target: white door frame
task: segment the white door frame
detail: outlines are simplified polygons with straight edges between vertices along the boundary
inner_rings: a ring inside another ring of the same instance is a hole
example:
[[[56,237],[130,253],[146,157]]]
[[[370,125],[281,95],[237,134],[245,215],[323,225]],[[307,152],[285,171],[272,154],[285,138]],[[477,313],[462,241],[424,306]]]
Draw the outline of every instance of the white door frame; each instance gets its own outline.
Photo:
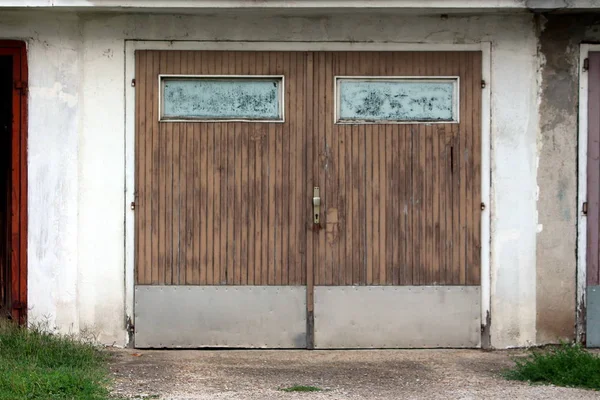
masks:
[[[125,202],[124,207],[125,223],[125,317],[127,321],[133,321],[134,303],[134,253],[135,249],[134,234],[134,212],[129,205],[134,201],[135,151],[135,91],[131,84],[135,78],[135,50],[200,50],[287,51],[482,51],[482,77],[486,84],[482,91],[482,101],[481,116],[482,120],[481,145],[481,201],[485,206],[481,216],[481,318],[482,326],[486,325],[491,313],[490,235],[491,156],[490,140],[491,130],[491,42],[485,42],[470,44],[447,44],[346,42],[259,42],[179,41],[159,41],[125,40]]]

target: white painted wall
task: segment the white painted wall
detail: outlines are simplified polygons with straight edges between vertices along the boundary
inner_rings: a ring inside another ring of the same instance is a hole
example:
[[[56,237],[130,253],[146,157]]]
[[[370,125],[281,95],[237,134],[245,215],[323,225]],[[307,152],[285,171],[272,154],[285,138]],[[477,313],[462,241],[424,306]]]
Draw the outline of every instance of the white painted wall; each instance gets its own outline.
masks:
[[[492,226],[491,258],[492,292],[492,345],[497,347],[520,346],[535,343],[536,299],[535,254],[537,218],[536,214],[537,66],[537,43],[531,16],[432,17],[339,15],[328,17],[273,17],[263,14],[215,16],[200,16],[81,14],[78,20],[53,14],[37,17],[30,11],[0,15],[0,37],[27,39],[30,59],[30,153],[29,290],[30,316],[36,319],[46,315],[63,330],[92,328],[103,342],[122,345],[126,342],[124,300],[124,215],[129,199],[125,199],[124,92],[129,89],[124,82],[124,48],[126,39],[162,40],[307,41],[336,41],[458,43],[492,42]]]

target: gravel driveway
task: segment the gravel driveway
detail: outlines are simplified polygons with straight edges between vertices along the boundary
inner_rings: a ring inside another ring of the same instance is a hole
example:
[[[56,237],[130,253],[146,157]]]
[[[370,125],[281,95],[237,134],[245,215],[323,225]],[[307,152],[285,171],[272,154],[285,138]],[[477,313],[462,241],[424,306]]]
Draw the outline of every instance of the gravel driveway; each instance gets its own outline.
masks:
[[[114,394],[132,398],[182,399],[397,399],[600,399],[600,392],[537,385],[533,386],[526,383],[505,381],[498,373],[512,364],[511,358],[523,355],[524,351],[434,350],[368,350],[346,351],[266,350],[222,350],[218,351],[190,350],[157,350],[149,351],[127,350],[115,350],[111,368],[115,377]],[[323,388],[322,392],[300,393],[289,393],[279,390],[294,385],[309,385]]]

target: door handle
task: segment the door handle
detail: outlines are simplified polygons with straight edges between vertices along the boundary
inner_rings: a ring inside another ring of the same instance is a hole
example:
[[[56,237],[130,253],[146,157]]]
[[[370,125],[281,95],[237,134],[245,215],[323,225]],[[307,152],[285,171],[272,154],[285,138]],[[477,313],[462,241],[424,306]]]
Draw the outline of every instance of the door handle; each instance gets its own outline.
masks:
[[[321,204],[320,191],[319,187],[314,187],[313,192],[313,200],[312,198],[313,206],[313,224],[315,228],[320,226],[320,208]]]

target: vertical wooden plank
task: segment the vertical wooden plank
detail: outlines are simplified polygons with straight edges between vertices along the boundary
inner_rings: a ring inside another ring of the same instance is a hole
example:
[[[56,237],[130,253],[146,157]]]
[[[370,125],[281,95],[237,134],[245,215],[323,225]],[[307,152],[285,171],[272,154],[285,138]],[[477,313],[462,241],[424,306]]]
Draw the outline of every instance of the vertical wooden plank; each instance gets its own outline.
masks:
[[[309,216],[305,212],[305,205],[309,196],[305,196],[309,185],[306,184],[307,180],[306,156],[307,150],[305,117],[306,105],[306,64],[307,54],[299,51],[297,59],[296,80],[296,106],[292,109],[296,110],[295,122],[296,124],[295,135],[296,141],[294,154],[296,167],[295,176],[295,185],[296,215],[297,223],[296,228],[297,236],[299,241],[297,250],[298,254],[296,260],[296,282],[299,284],[306,284],[306,269],[307,263],[306,258],[307,234],[306,223]]]
[[[394,205],[391,199],[393,195],[394,166],[393,163],[392,158],[394,151],[392,144],[393,131],[391,125],[385,125],[385,148],[386,146],[385,161],[386,178],[385,187],[386,201],[384,205],[385,211],[385,221],[387,221],[385,227],[385,270],[386,284],[390,285],[394,284],[393,270],[394,254],[394,243],[393,228],[395,223],[393,219],[393,213]]]
[[[451,265],[452,277],[452,284],[456,285],[460,284],[460,196],[460,173],[459,169],[460,163],[460,126],[452,126],[451,164],[452,182],[452,261]],[[460,58],[458,53],[451,54],[451,62],[449,63],[456,72],[460,75]],[[460,107],[462,109],[464,105],[461,100]]]
[[[467,217],[467,187],[466,183],[467,157],[467,144],[470,124],[465,121],[461,124],[460,135],[460,140],[459,169],[460,179],[459,212],[460,216],[459,221],[460,226],[459,235],[460,250],[459,257],[459,270],[460,278],[459,283],[463,286],[466,282],[466,255],[467,245],[466,241]],[[467,76],[467,64],[466,53],[463,52],[459,54],[460,60],[460,74],[465,82],[460,89],[461,99],[461,111],[465,117],[469,99],[467,88],[469,84],[469,80]]]
[[[288,229],[289,242],[288,265],[289,270],[288,285],[295,285],[299,284],[296,273],[298,255],[298,243],[299,239],[297,229],[297,220],[296,216],[297,210],[297,191],[300,181],[296,181],[296,172],[298,168],[296,163],[299,150],[296,146],[296,114],[299,103],[298,99],[299,93],[298,83],[297,60],[298,53],[295,52],[290,55],[288,64],[285,68],[288,73],[289,78],[287,83],[289,93],[286,97],[286,119],[289,125],[288,132],[288,156],[289,162],[288,180],[289,184],[288,215]]]
[[[248,284],[261,285],[262,279],[262,275],[261,252],[262,248],[261,235],[261,194],[260,190],[261,174],[261,156],[260,145],[265,127],[262,126],[253,130],[250,136],[249,151],[249,192],[252,199],[249,204],[250,231],[249,238],[249,263],[253,264],[253,279],[249,280]],[[255,60],[255,70],[257,74],[263,74],[262,57],[264,53],[256,53]]]
[[[171,223],[169,228],[171,235],[171,261],[170,268],[166,272],[166,276],[165,280],[166,284],[176,284],[177,275],[180,265],[180,254],[181,250],[179,233],[180,229],[181,205],[180,200],[181,196],[180,165],[180,130],[182,124],[178,123],[174,123],[172,127],[171,148],[170,162],[172,182],[171,199]]]
[[[317,105],[316,116],[317,125],[315,132],[317,139],[317,143],[316,164],[317,168],[316,175],[320,187],[321,205],[321,221],[322,227],[325,227],[327,222],[327,215],[322,211],[327,209],[329,202],[329,193],[327,192],[325,170],[327,146],[326,139],[326,134],[324,128],[326,123],[325,106],[324,106],[327,101],[327,93],[325,80],[326,76],[327,60],[326,53],[320,52],[316,55],[317,62],[316,65],[315,92],[318,97],[323,102],[315,101]],[[325,239],[326,233],[322,231],[317,234],[318,246],[317,245],[318,252],[316,262],[318,274],[316,284],[321,285],[326,284],[326,277],[327,259],[326,255],[327,247]]]
[[[179,226],[177,230],[179,231],[179,264],[174,272],[173,284],[181,285],[185,284],[187,270],[188,266],[187,262],[188,256],[188,244],[189,240],[188,236],[188,222],[193,216],[193,207],[188,207],[187,200],[187,194],[189,189],[193,190],[193,173],[187,169],[189,156],[187,145],[187,129],[189,124],[179,124],[179,175],[180,183],[179,206]],[[179,73],[185,74],[189,73],[187,70],[187,60],[188,52],[182,51],[180,54],[180,62]]]
[[[226,252],[227,262],[226,273],[228,286],[236,284],[235,277],[235,258],[234,260],[235,250],[234,222],[235,214],[235,158],[236,154],[235,141],[235,123],[224,123],[224,134],[226,138],[225,152],[227,160],[226,184],[227,200],[225,211],[227,220],[227,226]]]
[[[209,126],[205,124],[200,125],[194,124],[198,126],[198,135],[197,140],[199,147],[195,162],[197,166],[197,174],[194,181],[198,184],[198,195],[195,200],[197,203],[197,217],[195,220],[195,227],[198,231],[196,242],[199,249],[199,285],[205,285],[210,284],[212,273],[212,267],[209,262],[209,252],[213,251],[208,245],[208,237],[213,236],[213,232],[208,230],[209,197],[208,180],[207,169],[208,171],[208,162],[211,155],[209,151]],[[211,66],[213,65],[215,56],[211,56],[208,60],[208,73],[212,72]],[[204,59],[202,65],[205,66]],[[210,124],[212,129],[214,124]]]
[[[407,251],[408,249],[406,244],[409,237],[407,230],[407,218],[410,200],[410,191],[407,185],[407,170],[410,171],[410,167],[411,159],[408,153],[410,150],[410,142],[406,141],[410,134],[410,126],[400,126],[397,133],[398,137],[398,147],[397,151],[399,155],[398,165],[396,167],[397,172],[396,179],[397,183],[398,201],[395,224],[397,225],[397,239],[398,257],[397,261],[398,265],[398,284],[403,285],[411,285],[412,267],[408,262]]]
[[[175,284],[180,266],[181,245],[180,241],[181,197],[181,183],[180,168],[181,164],[180,151],[181,137],[180,132],[182,127],[182,123],[171,123],[172,129],[170,163],[170,167],[172,183],[171,204],[171,218],[172,223],[169,228],[171,236],[171,263],[170,268],[166,273],[166,284]],[[181,51],[173,51],[173,63],[171,73],[180,73],[181,61]]]
[[[306,262],[307,324],[307,348],[314,348],[314,259],[315,251],[314,247],[315,241],[313,233],[309,233],[307,238],[306,255]],[[314,164],[313,160],[314,150],[313,134],[307,132],[306,137],[306,158],[305,169],[307,173],[306,185],[309,191],[314,187],[314,172],[313,168]],[[314,53],[309,51],[306,55],[306,63],[305,96],[305,102],[309,104],[308,100],[313,98],[314,62]],[[305,132],[310,130],[313,126],[314,120],[313,116],[314,108],[307,105],[305,116]],[[306,204],[306,215],[312,215],[312,205]]]
[[[152,130],[152,144],[151,148],[152,155],[152,159],[151,216],[151,239],[152,243],[151,250],[152,255],[150,283],[154,285],[159,283],[159,268],[162,256],[160,250],[162,237],[160,229],[162,221],[160,210],[160,203],[162,199],[161,186],[162,167],[161,162],[162,151],[160,145],[160,129],[158,121],[158,116],[153,116],[153,111],[156,107],[151,107],[147,112],[147,118],[151,120]],[[163,53],[154,52],[153,69],[153,78],[160,73],[164,58]],[[152,105],[157,104],[157,100],[159,93],[158,82],[153,88],[153,96]]]
[[[338,267],[337,276],[334,282],[335,285],[342,286],[346,284],[346,272],[348,268],[346,254],[346,245],[348,238],[347,219],[347,209],[348,205],[346,193],[346,126],[342,125],[335,125],[334,128],[336,145],[338,178],[337,189],[338,196],[337,200],[338,212],[338,226],[337,235],[338,251],[336,257]],[[335,75],[346,76],[346,59],[347,53],[343,52],[336,52]],[[338,96],[335,91],[333,96]]]
[[[261,127],[257,124],[253,124],[245,123],[242,134],[242,217],[244,222],[242,233],[242,251],[241,260],[245,270],[242,271],[242,284],[253,284],[254,280],[254,269],[253,260],[254,262],[253,248],[250,241],[254,235],[253,226],[250,221],[254,219],[250,215],[251,210],[250,203],[250,170],[254,171],[254,166],[250,157],[250,147],[252,144],[250,140],[250,136],[255,130]],[[255,52],[250,52],[244,61],[244,74],[254,74],[256,70],[256,61]]]
[[[275,284],[279,285],[284,284],[287,277],[287,264],[284,256],[287,254],[285,229],[284,225],[285,217],[285,206],[288,198],[284,190],[285,180],[285,144],[286,126],[276,125],[277,134],[275,142],[275,146],[276,150],[275,155],[275,227],[276,235],[275,244],[276,248],[275,255]],[[279,66],[284,56],[280,53],[276,53],[276,71],[279,72]]]
[[[245,189],[245,196],[244,203],[247,203],[246,215],[247,225],[246,238],[247,254],[246,258],[247,270],[247,285],[254,285],[257,277],[257,268],[260,272],[260,263],[256,263],[255,257],[256,220],[255,214],[256,206],[256,199],[257,195],[255,190],[256,148],[256,140],[262,127],[259,125],[248,125],[245,139],[245,151],[247,155],[247,159],[245,165],[247,179]],[[258,53],[253,53],[249,64],[250,70],[257,74],[257,63]]]
[[[148,107],[152,108],[154,104],[154,85],[148,85],[146,82],[157,74],[155,69],[157,54],[154,52],[146,55],[146,71],[144,74],[140,73],[136,73],[136,78],[145,83],[144,93],[140,93],[140,101],[139,108],[136,101],[136,119],[145,121],[143,128],[139,125],[139,129],[145,131],[145,139],[140,139],[136,134],[135,150],[144,152],[145,165],[141,166],[145,171],[143,180],[136,180],[136,187],[144,186],[144,194],[143,219],[145,224],[144,228],[140,227],[143,232],[136,240],[144,240],[143,249],[136,252],[136,257],[139,257],[140,251],[144,251],[144,257],[139,259],[136,263],[137,267],[144,269],[144,274],[143,279],[139,279],[136,283],[143,284],[150,284],[152,280],[152,269],[154,265],[152,238],[152,232],[154,228],[152,223],[153,179],[153,171],[154,167],[153,162],[153,121],[148,119],[146,111]]]
[[[463,234],[464,238],[465,254],[464,260],[465,268],[465,284],[469,284],[469,278],[473,264],[473,247],[472,234],[474,226],[472,200],[474,188],[473,181],[473,137],[475,133],[473,123],[473,93],[474,79],[472,60],[473,52],[464,52],[464,58],[465,84],[466,108],[464,112],[465,119],[462,123],[466,126],[463,130],[465,137],[465,142],[463,150],[464,158],[463,164],[465,180],[465,192],[463,208],[465,210],[464,223],[464,230]]]
[[[146,114],[142,114],[141,110],[146,110],[146,100],[152,93],[152,86],[148,87],[147,83],[148,65],[152,67],[152,55],[142,52],[136,51],[135,72],[136,81],[140,83],[136,86],[135,95],[136,130],[135,151],[135,172],[136,170],[135,183],[136,190],[139,205],[137,215],[135,215],[135,236],[136,284],[142,284],[146,283],[147,272],[150,265],[150,260],[146,249],[147,239],[147,230],[150,224],[147,221],[147,214],[150,209],[147,199],[147,192],[149,188],[147,178],[146,149],[148,142]]]
[[[276,204],[275,206],[276,196],[277,175],[276,166],[276,156],[277,152],[276,143],[277,130],[273,124],[269,124],[268,145],[268,177],[269,181],[268,188],[269,203],[268,201],[269,213],[268,225],[269,227],[269,285],[276,285],[279,266],[277,263],[277,233],[276,226],[277,222],[276,217]],[[276,72],[276,53],[269,53],[269,74]]]
[[[324,146],[321,150],[323,153],[321,169],[323,170],[323,179],[324,193],[326,202],[324,231],[321,233],[323,246],[323,279],[322,284],[329,285],[333,285],[334,269],[338,266],[334,256],[334,250],[336,247],[336,235],[334,231],[337,227],[338,215],[337,192],[337,160],[334,154],[334,148],[332,132],[333,128],[332,123],[333,113],[332,115],[333,95],[331,90],[333,87],[333,52],[325,52],[323,61],[324,67],[322,79],[322,84],[324,92],[322,99],[323,103],[321,109],[323,111],[321,123]]]
[[[354,284],[353,276],[354,270],[353,261],[353,255],[355,250],[353,247],[354,226],[353,215],[353,198],[352,194],[353,180],[352,157],[352,127],[349,125],[344,125],[343,128],[345,140],[345,145],[343,149],[345,157],[345,170],[346,176],[344,192],[346,204],[344,212],[345,228],[345,257],[344,261],[345,275],[345,284],[350,285]],[[344,69],[344,75],[351,75],[355,74],[353,68],[353,57],[351,52],[344,52],[344,59],[341,63]]]
[[[405,284],[410,285],[415,283],[414,277],[415,273],[415,257],[413,244],[415,235],[414,224],[413,224],[415,212],[414,201],[414,194],[413,171],[415,160],[415,150],[413,146],[413,127],[408,127],[405,132],[403,139],[403,145],[406,150],[406,160],[404,164],[405,171],[403,175],[404,183],[404,200],[405,204],[404,213],[404,223],[405,228],[404,243],[402,244],[406,259]]]
[[[432,221],[433,225],[432,228],[433,232],[432,243],[432,264],[433,275],[430,283],[435,284],[439,284],[441,280],[440,267],[441,267],[440,238],[440,196],[439,165],[440,161],[439,138],[440,130],[438,126],[433,126],[432,131],[433,136],[432,151],[431,155],[432,161]]]
[[[234,157],[232,166],[233,170],[233,186],[232,190],[234,197],[233,207],[231,210],[233,218],[232,220],[233,240],[232,246],[234,250],[233,257],[233,262],[232,266],[234,274],[234,284],[239,285],[242,283],[242,276],[245,269],[241,262],[242,236],[243,227],[242,208],[242,143],[242,127],[243,123],[237,122],[233,124],[234,133],[233,137],[235,149],[234,150]],[[246,53],[240,53],[236,58],[236,71],[240,71],[241,66],[237,66],[241,61],[245,57]]]
[[[400,225],[400,211],[402,207],[402,199],[400,183],[403,170],[402,165],[403,167],[402,139],[404,135],[404,127],[398,125],[390,126],[391,144],[391,157],[392,167],[390,171],[391,181],[389,196],[392,205],[390,222],[392,222],[390,227],[391,263],[392,268],[391,272],[392,284],[398,286],[401,282],[401,262],[400,254],[402,239],[402,229]],[[394,59],[397,63],[397,52]]]
[[[447,274],[449,231],[447,227],[448,213],[448,209],[449,205],[447,201],[448,195],[448,180],[447,176],[448,164],[448,153],[447,138],[448,126],[445,124],[439,126],[437,131],[438,143],[438,171],[437,175],[438,183],[438,207],[439,229],[438,245],[439,257],[439,281],[440,285],[445,285],[448,283]],[[452,73],[452,71],[448,71],[447,52],[441,52],[438,57],[439,67],[438,73],[442,75],[446,73]]]
[[[269,212],[271,212],[270,206],[269,187],[269,166],[270,168],[269,146],[272,129],[270,125],[264,129],[264,135],[261,139],[260,149],[261,155],[261,200],[262,204],[261,217],[261,241],[262,245],[261,254],[261,284],[266,285],[270,283],[271,269],[272,262],[271,257],[273,251],[271,247],[270,236],[270,228],[269,224],[270,220]],[[264,51],[262,61],[262,74],[270,74],[270,53]]]
[[[166,214],[169,207],[167,204],[169,198],[167,194],[168,191],[167,182],[171,182],[171,178],[168,174],[168,164],[169,162],[167,149],[169,145],[169,139],[171,136],[169,128],[172,124],[159,124],[159,132],[160,164],[159,191],[160,195],[159,206],[159,214],[160,219],[159,224],[159,260],[157,282],[160,286],[165,284],[165,272],[167,268],[167,263],[170,262],[170,254],[167,256],[167,252],[170,248],[170,236],[168,233],[168,228],[167,223],[170,219],[170,215]],[[160,73],[164,73],[168,72],[168,66],[171,62],[168,52],[161,52],[160,67]]]
[[[373,283],[373,251],[369,252],[371,240],[373,235],[371,218],[372,216],[372,204],[370,198],[373,191],[372,187],[368,183],[367,177],[372,177],[372,171],[367,154],[369,154],[371,149],[367,137],[372,134],[374,125],[363,125],[361,131],[359,145],[360,151],[359,155],[360,173],[360,180],[359,184],[360,190],[360,207],[359,211],[362,228],[360,238],[360,258],[362,275],[361,284],[365,285],[369,285]],[[372,64],[372,54],[363,52],[360,58],[360,62],[361,68],[366,68],[367,75],[373,75]]]
[[[201,281],[202,270],[206,267],[202,264],[201,250],[204,246],[203,240],[204,236],[201,231],[201,212],[202,206],[200,177],[202,170],[201,161],[202,163],[201,141],[205,133],[206,126],[193,123],[188,129],[188,134],[192,135],[191,142],[187,149],[191,155],[188,160],[190,166],[191,174],[188,190],[191,195],[191,221],[187,221],[192,224],[189,228],[191,239],[191,247],[187,251],[191,256],[191,266],[187,269],[189,277],[186,276],[186,281],[190,284],[199,285]],[[203,74],[202,65],[207,63],[207,57],[201,52],[192,52],[188,63],[193,64],[188,68],[189,73],[198,74]]]
[[[433,126],[430,125],[425,128],[426,136],[425,165],[424,172],[425,194],[424,209],[426,225],[424,230],[426,239],[425,256],[425,266],[426,276],[424,284],[433,284],[434,264],[434,254],[433,243],[434,235],[433,228],[434,224],[433,217],[433,159],[432,155],[433,151]]]
[[[260,154],[258,165],[258,173],[259,180],[257,189],[260,193],[260,207],[256,208],[260,218],[260,252],[261,276],[260,285],[267,285],[269,282],[269,239],[268,212],[268,148],[269,128],[264,126],[258,145],[258,151]],[[269,53],[263,51],[260,73],[269,74],[270,58]]]
[[[248,213],[248,178],[249,174],[248,161],[248,141],[249,127],[248,123],[241,123],[240,130],[240,136],[239,140],[240,144],[239,167],[240,180],[239,189],[239,210],[238,218],[236,222],[238,227],[236,229],[240,235],[239,243],[240,243],[238,254],[239,254],[238,262],[240,271],[240,285],[248,285],[249,268],[248,259],[248,230],[249,226]],[[248,62],[248,55],[245,56],[244,63]]]
[[[387,187],[389,169],[387,169],[387,162],[389,150],[386,144],[386,126],[380,126],[378,134],[379,150],[377,157],[379,168],[379,195],[380,203],[378,208],[379,232],[379,285],[385,285],[388,283],[387,278],[387,256],[386,252],[388,240],[387,229],[387,198],[388,194]],[[392,54],[388,52],[384,55],[383,67],[386,75],[393,75]]]
[[[373,127],[367,139],[367,159],[370,165],[370,174],[366,177],[370,187],[367,194],[371,200],[367,207],[369,210],[371,221],[371,235],[367,234],[368,244],[370,251],[370,268],[372,271],[372,284],[377,285],[381,284],[380,280],[379,233],[379,217],[380,199],[379,176],[379,137],[382,126],[378,125]],[[374,75],[386,76],[385,58],[381,52],[373,53]]]
[[[226,141],[224,147],[221,151],[226,159],[225,186],[222,190],[226,193],[226,201],[221,212],[225,214],[226,222],[226,237],[224,241],[226,257],[226,270],[225,272],[227,285],[231,285],[235,284],[234,269],[234,261],[233,256],[235,252],[234,234],[233,230],[234,226],[235,196],[234,198],[235,180],[234,162],[235,160],[235,123],[222,123],[223,130],[222,133],[223,137]],[[229,66],[228,64],[229,73],[236,74],[236,60],[239,56],[239,52],[229,52]]]
[[[227,209],[229,204],[228,177],[228,163],[229,125],[225,123],[215,125],[215,137],[219,138],[219,148],[215,156],[220,158],[219,165],[219,174],[220,180],[219,184],[220,198],[221,203],[220,208],[220,220],[217,220],[220,226],[221,233],[220,242],[220,280],[223,285],[230,283],[231,277],[228,262],[228,242],[229,236],[228,216]],[[230,65],[234,60],[233,52],[227,52],[223,54],[222,67],[222,74],[226,74],[235,73],[230,69]]]

